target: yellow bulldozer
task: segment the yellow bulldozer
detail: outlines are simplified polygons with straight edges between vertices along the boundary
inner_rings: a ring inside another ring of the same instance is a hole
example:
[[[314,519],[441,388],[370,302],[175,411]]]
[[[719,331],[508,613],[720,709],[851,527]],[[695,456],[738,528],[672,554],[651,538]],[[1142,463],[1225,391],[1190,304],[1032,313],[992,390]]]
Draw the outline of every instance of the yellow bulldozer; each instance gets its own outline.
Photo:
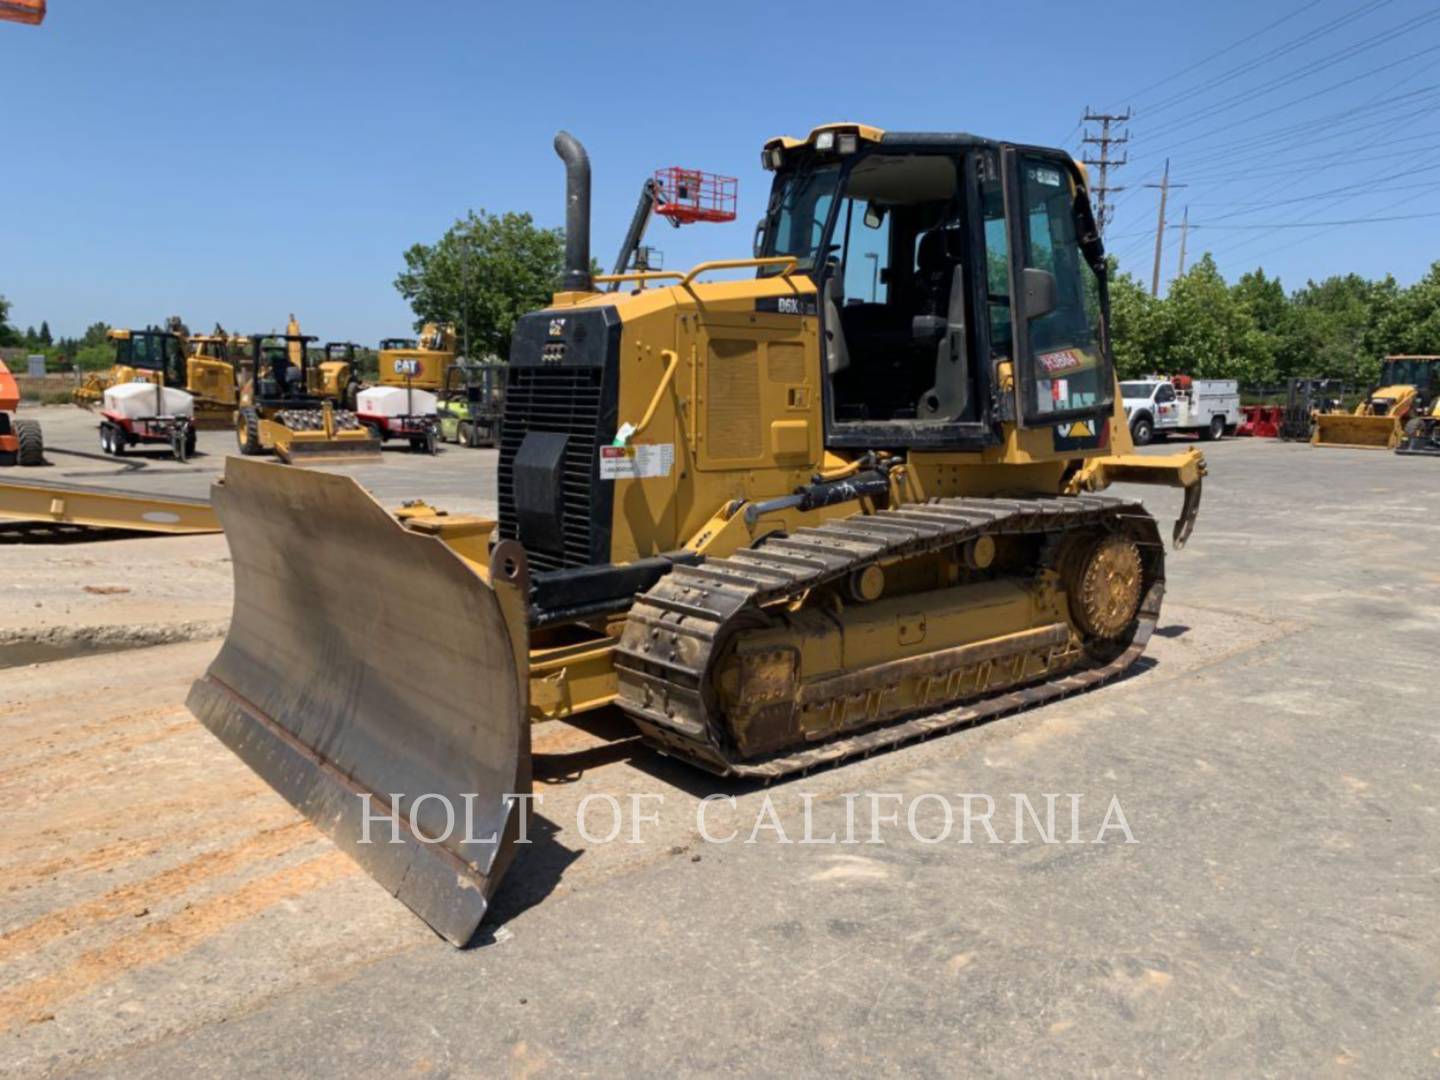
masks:
[[[1409,422],[1435,399],[1440,388],[1440,356],[1395,355],[1387,357],[1382,364],[1380,384],[1350,411],[1320,412],[1315,418],[1315,428],[1311,441],[1314,446],[1391,450],[1400,449],[1405,441]]]
[[[380,460],[380,447],[349,409],[340,407],[353,369],[347,361],[318,357],[310,347],[317,338],[298,333],[298,325],[292,315],[286,334],[252,335],[249,353],[251,367],[241,385],[239,405],[233,416],[239,453],[249,457],[273,452],[285,464],[357,463]]]
[[[1183,488],[1175,545],[1188,538],[1198,510],[1205,461],[1194,448],[1166,456],[1133,453],[1109,343],[1106,266],[1081,167],[1064,152],[949,133],[888,132],[863,124],[830,124],[762,148],[774,181],[753,257],[707,262],[689,269],[591,277],[588,156],[570,134],[555,137],[567,174],[565,277],[550,306],[517,321],[506,379],[498,471],[498,521],[411,504],[391,513],[350,478],[232,459],[212,496],[233,554],[236,605],[227,640],[188,705],[212,731],[438,932],[459,945],[472,936],[512,858],[531,771],[530,725],[618,709],[654,749],[717,775],[767,782],[1101,686],[1132,667],[1155,629],[1167,583],[1159,525],[1134,497],[1095,494],[1115,480]],[[397,824],[374,843],[372,815],[394,811]]]
[[[72,402],[91,409],[100,403],[106,389],[124,383],[146,381],[188,392],[194,397],[195,427],[201,429],[224,429],[231,426],[237,401],[236,370],[230,350],[230,339],[210,336],[191,337],[176,329],[160,329],[152,327],[144,330],[110,329],[106,336],[115,351],[112,367],[102,372],[92,372],[72,394]]]

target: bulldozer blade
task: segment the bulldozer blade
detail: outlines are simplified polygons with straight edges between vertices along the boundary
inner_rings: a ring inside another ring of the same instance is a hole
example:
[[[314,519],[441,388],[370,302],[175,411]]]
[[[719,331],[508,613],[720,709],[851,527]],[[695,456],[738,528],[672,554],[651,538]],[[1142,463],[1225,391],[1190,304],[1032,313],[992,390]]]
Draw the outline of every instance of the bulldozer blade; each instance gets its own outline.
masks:
[[[276,445],[277,456],[286,463],[303,465],[318,464],[357,464],[376,463],[383,460],[380,440],[370,438],[351,439],[293,438],[286,443]]]
[[[1317,418],[1316,431],[1311,443],[1317,446],[1372,449],[1392,449],[1399,442],[1400,428],[1393,416],[1361,416],[1346,414],[1320,414]]]
[[[447,940],[462,946],[473,936],[514,854],[531,785],[524,551],[511,541],[498,545],[489,571],[461,557],[437,537],[406,529],[351,477],[232,457],[212,496],[231,551],[236,587],[229,636],[206,674],[193,685],[186,705],[218,738],[375,878]]]

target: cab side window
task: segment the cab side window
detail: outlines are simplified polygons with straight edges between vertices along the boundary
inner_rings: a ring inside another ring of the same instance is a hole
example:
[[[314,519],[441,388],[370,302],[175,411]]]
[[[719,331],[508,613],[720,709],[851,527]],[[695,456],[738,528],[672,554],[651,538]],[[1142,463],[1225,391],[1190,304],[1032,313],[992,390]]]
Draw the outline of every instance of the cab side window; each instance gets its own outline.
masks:
[[[1020,260],[1026,274],[1051,283],[1048,309],[1027,311],[1028,356],[1020,358],[1026,381],[1024,411],[1030,422],[1043,422],[1050,416],[1097,410],[1108,404],[1113,396],[1111,371],[1103,337],[1099,300],[1100,280],[1080,248],[1078,182],[1062,160],[1050,157],[1022,153],[1018,155],[1018,212],[1024,246]]]
[[[845,200],[840,227],[844,229],[842,256],[844,269],[843,294],[846,303],[888,303],[891,214],[882,214],[855,200]]]
[[[1003,191],[995,156],[991,154],[985,168],[981,188],[983,207],[986,273],[987,313],[989,324],[991,353],[993,359],[1008,359],[1012,351],[1011,305],[1009,287],[1008,241]]]
[[[1155,400],[1159,403],[1169,403],[1175,401],[1176,396],[1172,385],[1167,383],[1161,385],[1157,391]]]

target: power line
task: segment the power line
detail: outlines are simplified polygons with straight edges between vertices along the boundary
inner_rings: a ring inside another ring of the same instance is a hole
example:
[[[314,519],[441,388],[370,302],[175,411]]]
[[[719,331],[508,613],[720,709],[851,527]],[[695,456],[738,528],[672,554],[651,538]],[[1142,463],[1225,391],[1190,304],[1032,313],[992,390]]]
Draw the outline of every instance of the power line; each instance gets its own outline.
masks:
[[[1229,225],[1199,224],[1191,225],[1193,229],[1220,230],[1234,230],[1308,228],[1335,227],[1406,220],[1414,220],[1440,217],[1440,211],[1408,215],[1367,217],[1315,222],[1290,222],[1259,224]]]
[[[1298,8],[1252,33],[1199,60],[1180,70],[1128,95],[1131,100],[1137,99],[1157,88],[1173,81],[1250,42],[1318,5],[1323,0],[1310,0]]]
[[[1315,97],[1330,93],[1440,50],[1440,45],[1429,47],[1366,71],[1307,95],[1288,101],[1251,115],[1246,122],[1251,122],[1299,104],[1313,101]],[[1174,131],[1252,101],[1256,97],[1315,73],[1319,67],[1265,88],[1256,88],[1228,99],[1223,103],[1197,114],[1190,119],[1159,129],[1165,132]],[[1190,137],[1198,140],[1229,131],[1232,124]],[[1440,11],[1424,18],[1426,22],[1440,19]],[[1404,31],[1397,29],[1393,37]],[[1344,58],[1353,58],[1353,54]]]
[[[1266,63],[1303,47],[1395,1],[1393,0],[1371,0],[1354,11],[1331,21],[1258,57],[1235,66],[1210,79],[1171,96],[1145,110],[1146,116],[1168,109],[1175,104],[1193,98],[1196,94],[1223,84],[1240,75],[1247,74]]]

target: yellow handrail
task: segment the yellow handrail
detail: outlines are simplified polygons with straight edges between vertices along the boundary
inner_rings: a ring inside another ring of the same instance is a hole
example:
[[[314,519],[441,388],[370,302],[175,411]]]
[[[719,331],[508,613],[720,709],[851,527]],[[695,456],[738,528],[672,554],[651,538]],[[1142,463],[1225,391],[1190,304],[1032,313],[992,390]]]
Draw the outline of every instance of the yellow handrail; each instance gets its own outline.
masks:
[[[661,351],[661,357],[666,360],[667,365],[655,393],[638,425],[628,433],[627,439],[639,434],[645,430],[653,419],[662,398],[673,379],[679,363],[679,356],[677,352],[669,349]]]
[[[797,256],[787,255],[785,256],[759,257],[705,261],[691,268],[683,277],[680,283],[683,286],[689,285],[699,274],[718,270],[739,269],[749,267],[759,268],[784,265],[786,268],[780,276],[787,276],[798,268]]]
[[[633,281],[667,280],[671,279],[679,281],[685,276],[678,271],[662,271],[639,271],[620,274],[603,274],[594,276],[593,281],[597,283],[621,283]]]

